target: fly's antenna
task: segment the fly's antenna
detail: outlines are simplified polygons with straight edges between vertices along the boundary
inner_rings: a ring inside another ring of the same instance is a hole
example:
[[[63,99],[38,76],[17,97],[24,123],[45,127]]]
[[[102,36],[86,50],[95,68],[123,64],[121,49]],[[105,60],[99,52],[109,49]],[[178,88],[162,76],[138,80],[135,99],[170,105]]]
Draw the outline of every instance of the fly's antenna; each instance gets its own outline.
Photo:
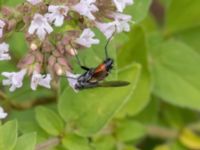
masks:
[[[105,54],[107,60],[108,57],[108,46],[111,41],[113,37],[116,33],[117,29],[117,26],[115,24],[115,30],[112,34],[107,41],[106,45],[105,46]]]

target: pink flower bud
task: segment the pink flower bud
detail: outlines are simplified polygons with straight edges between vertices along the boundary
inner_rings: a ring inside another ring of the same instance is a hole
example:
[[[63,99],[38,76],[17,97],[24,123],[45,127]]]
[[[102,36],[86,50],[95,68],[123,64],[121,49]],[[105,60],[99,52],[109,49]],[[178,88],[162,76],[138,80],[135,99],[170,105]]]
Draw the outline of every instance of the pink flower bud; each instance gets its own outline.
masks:
[[[57,59],[58,63],[62,65],[67,66],[68,64],[65,58],[61,57]]]
[[[34,51],[38,49],[38,45],[37,47],[36,43],[32,42],[30,46],[31,50]]]
[[[57,62],[54,66],[55,71],[58,76],[59,74],[59,76],[63,74],[63,70],[61,66],[61,64],[60,66]]]
[[[53,55],[56,57],[60,57],[61,55],[59,51],[53,51]]]
[[[48,63],[51,67],[52,66],[56,63],[56,57],[52,56],[51,55],[48,61]]]
[[[40,62],[41,64],[43,61],[43,54],[42,53],[37,51],[35,54],[35,56],[36,62]]]

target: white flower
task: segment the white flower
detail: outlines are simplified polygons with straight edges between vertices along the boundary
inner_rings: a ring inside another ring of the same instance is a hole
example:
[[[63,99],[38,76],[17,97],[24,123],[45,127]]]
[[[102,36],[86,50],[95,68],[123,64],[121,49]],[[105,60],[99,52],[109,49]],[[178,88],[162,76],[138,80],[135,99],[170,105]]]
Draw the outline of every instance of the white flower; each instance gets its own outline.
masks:
[[[81,0],[80,3],[79,3],[72,7],[73,10],[78,12],[79,14],[87,17],[92,20],[95,20],[95,18],[93,14],[91,13],[99,11],[98,10],[98,8],[93,4],[97,1],[95,0]]]
[[[125,31],[128,32],[130,31],[130,27],[129,22],[131,21],[132,17],[129,15],[118,13],[114,13],[110,15],[115,19],[115,23],[117,30],[118,33]]]
[[[78,92],[77,88],[76,90],[76,85],[78,81],[77,80],[80,75],[81,74],[72,74],[72,73],[67,71],[66,74],[69,84],[73,89],[75,92]]]
[[[7,72],[3,72],[2,75],[8,78],[8,79],[3,80],[3,85],[11,85],[10,89],[8,89],[12,92],[16,90],[16,88],[18,88],[22,87],[23,83],[24,82],[22,82],[27,71],[25,70],[27,69],[24,69],[18,72],[10,72],[12,73]]]
[[[0,38],[2,38],[3,34],[3,29],[5,25],[5,22],[0,19]]]
[[[113,22],[106,23],[96,22],[96,24],[97,28],[105,35],[107,39],[111,37],[115,31],[116,29],[116,22],[115,21]]]
[[[7,117],[7,113],[5,112],[4,111],[2,107],[0,107],[0,119],[3,119]]]
[[[34,72],[32,76],[31,83],[31,88],[32,90],[36,90],[38,85],[48,88],[52,88],[51,87],[50,83],[52,79],[50,75],[51,74],[43,75],[42,75],[38,73],[35,71]]]
[[[0,61],[3,60],[10,60],[11,58],[9,54],[7,53],[9,50],[9,45],[6,43],[4,42],[0,44]]]
[[[119,13],[112,13],[110,16],[114,18],[114,21],[107,23],[105,23],[95,22],[98,29],[105,35],[107,39],[111,37],[115,31],[118,33],[125,31],[127,32],[130,31],[130,24],[129,26],[128,22],[131,21],[131,16]]]
[[[75,40],[75,42],[88,48],[91,47],[92,44],[99,44],[99,40],[97,39],[93,39],[94,35],[95,36],[94,32],[90,31],[92,30],[88,28],[86,29],[84,29],[84,30],[80,36],[80,37]]]
[[[53,30],[53,29],[49,24],[47,20],[47,18],[46,18],[40,14],[36,13],[34,16],[34,17],[28,30],[29,34],[34,34],[36,32],[37,35],[41,41],[44,40],[47,33],[50,34]]]
[[[50,12],[45,15],[45,16],[48,20],[50,23],[54,23],[54,25],[60,27],[58,26],[62,26],[64,21],[64,17],[68,15],[67,14],[69,10],[70,9],[66,6],[58,6],[50,5],[48,8],[48,12]]]
[[[123,12],[124,8],[128,5],[132,5],[133,4],[133,0],[113,0],[114,4],[115,4],[117,9],[119,12]]]
[[[42,2],[42,0],[26,0],[33,5],[35,5]]]

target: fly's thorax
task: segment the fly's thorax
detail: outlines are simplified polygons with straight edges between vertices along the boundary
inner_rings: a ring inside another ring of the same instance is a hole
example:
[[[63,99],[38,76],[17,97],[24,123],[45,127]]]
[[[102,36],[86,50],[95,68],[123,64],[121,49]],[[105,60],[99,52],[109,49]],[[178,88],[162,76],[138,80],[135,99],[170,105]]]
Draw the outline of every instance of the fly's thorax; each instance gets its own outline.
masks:
[[[106,70],[109,72],[113,67],[114,60],[111,58],[107,58],[104,62]]]

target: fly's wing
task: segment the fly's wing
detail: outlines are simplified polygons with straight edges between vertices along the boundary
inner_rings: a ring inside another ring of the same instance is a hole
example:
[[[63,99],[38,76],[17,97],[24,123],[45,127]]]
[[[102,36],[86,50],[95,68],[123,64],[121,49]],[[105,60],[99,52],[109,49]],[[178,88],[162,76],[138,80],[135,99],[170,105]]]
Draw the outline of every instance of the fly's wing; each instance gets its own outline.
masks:
[[[96,86],[101,87],[117,87],[128,86],[130,83],[126,81],[109,81],[105,82],[101,82]]]
[[[128,86],[130,83],[126,81],[110,81],[106,82],[100,82],[92,83],[88,83],[83,86],[85,87],[80,90],[88,89],[91,89],[96,88],[103,87],[107,88],[105,87],[119,87]]]

